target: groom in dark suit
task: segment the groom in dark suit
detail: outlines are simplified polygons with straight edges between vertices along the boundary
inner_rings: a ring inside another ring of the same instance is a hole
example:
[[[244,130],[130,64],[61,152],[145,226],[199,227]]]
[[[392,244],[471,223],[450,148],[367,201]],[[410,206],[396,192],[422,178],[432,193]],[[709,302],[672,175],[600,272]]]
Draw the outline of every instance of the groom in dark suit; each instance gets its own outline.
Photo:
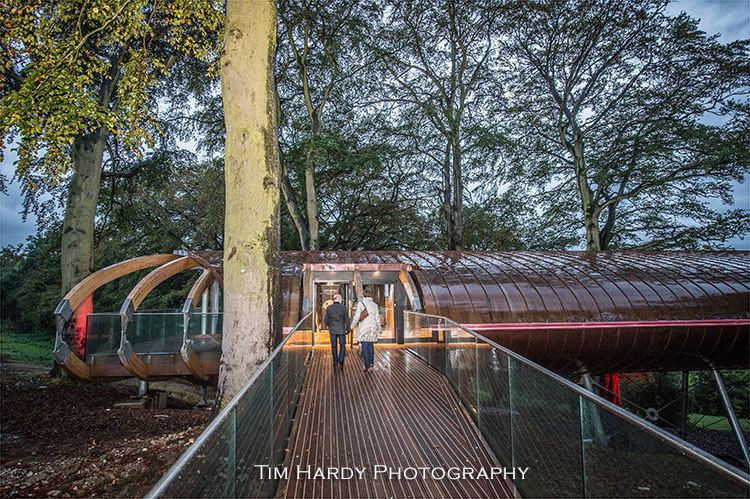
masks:
[[[349,331],[349,319],[347,309],[342,303],[343,300],[341,294],[336,294],[333,298],[333,302],[326,310],[323,322],[328,326],[330,335],[333,360],[333,365],[343,368],[346,352],[346,335]]]

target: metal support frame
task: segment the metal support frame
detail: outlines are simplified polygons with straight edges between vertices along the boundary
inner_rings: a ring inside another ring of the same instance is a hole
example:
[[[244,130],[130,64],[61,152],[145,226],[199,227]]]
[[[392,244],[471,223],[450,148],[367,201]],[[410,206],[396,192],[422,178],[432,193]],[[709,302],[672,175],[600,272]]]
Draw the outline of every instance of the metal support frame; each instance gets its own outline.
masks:
[[[685,370],[686,371],[682,371],[681,398],[681,419],[680,423],[683,430],[686,430],[688,425],[688,411],[689,389],[689,371]]]
[[[143,397],[147,395],[149,391],[149,381],[139,380],[138,389],[138,395],[139,397]]]
[[[590,414],[594,432],[594,438],[599,446],[605,449],[608,445],[608,438],[605,434],[599,411],[599,407],[592,403]],[[590,374],[585,373],[581,376],[586,389],[593,394],[598,395],[595,390]]]
[[[743,457],[748,468],[750,468],[750,452],[746,441],[730,399],[729,395],[727,391],[720,371],[716,368],[712,368],[711,371],[720,394],[721,398],[726,410],[730,425],[734,434]]]
[[[199,401],[197,405],[200,407],[207,406],[208,402],[206,398],[207,392],[206,386],[204,385],[200,385],[199,388]]]
[[[221,291],[219,283],[216,281],[214,281],[211,286],[211,305],[210,309],[211,315],[211,325],[210,330],[211,334],[218,334],[218,314],[220,311],[220,295]]]
[[[208,323],[209,301],[209,291],[205,290],[202,295],[201,300],[201,334],[205,335],[208,331]]]

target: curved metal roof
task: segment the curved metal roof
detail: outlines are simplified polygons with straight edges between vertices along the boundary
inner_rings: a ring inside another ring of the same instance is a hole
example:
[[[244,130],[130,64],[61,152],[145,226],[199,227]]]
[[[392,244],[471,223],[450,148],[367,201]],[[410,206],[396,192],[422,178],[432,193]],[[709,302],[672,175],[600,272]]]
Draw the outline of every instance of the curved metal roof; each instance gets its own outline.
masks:
[[[301,263],[404,263],[412,266],[412,275],[419,289],[425,312],[445,316],[462,323],[606,322],[615,321],[737,319],[750,317],[750,252],[709,253],[541,252],[414,252],[283,252],[282,256],[285,275],[292,278],[301,273]]]
[[[577,252],[413,252],[331,252],[283,253],[284,267],[294,282],[301,286],[301,262],[335,264],[358,263],[396,263],[409,264],[425,313],[444,316],[474,328],[484,335],[551,369],[565,372],[580,371],[599,372],[653,370],[704,369],[711,365],[724,368],[747,368],[750,364],[750,252],[705,253]],[[287,309],[286,324],[296,317],[300,309]]]

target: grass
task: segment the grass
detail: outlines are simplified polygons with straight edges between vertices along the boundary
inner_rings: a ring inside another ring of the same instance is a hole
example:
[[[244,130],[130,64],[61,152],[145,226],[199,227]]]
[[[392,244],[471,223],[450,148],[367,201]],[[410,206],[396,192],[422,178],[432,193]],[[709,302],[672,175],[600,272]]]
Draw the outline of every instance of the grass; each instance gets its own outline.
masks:
[[[4,361],[12,361],[22,363],[42,365],[46,365],[51,363],[52,357],[53,339],[46,334],[34,333],[29,333],[25,334],[7,330],[4,326],[0,332],[0,357]]]
[[[701,428],[717,430],[730,430],[731,428],[728,420],[725,416],[705,415],[693,413],[689,415],[690,422]],[[743,431],[750,431],[750,419],[744,418],[738,418],[741,427]]]

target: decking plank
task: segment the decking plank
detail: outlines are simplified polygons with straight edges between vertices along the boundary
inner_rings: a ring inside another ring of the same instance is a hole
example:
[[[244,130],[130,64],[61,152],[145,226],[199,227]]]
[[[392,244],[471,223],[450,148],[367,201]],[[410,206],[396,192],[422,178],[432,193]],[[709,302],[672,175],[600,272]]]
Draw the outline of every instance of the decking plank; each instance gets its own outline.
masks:
[[[372,479],[373,466],[377,464],[392,468],[424,467],[431,468],[471,467],[475,469],[493,467],[493,460],[477,435],[473,423],[463,410],[458,399],[445,378],[420,359],[395,345],[377,345],[376,350],[376,371],[364,373],[357,353],[350,350],[344,370],[333,369],[330,347],[315,347],[290,440],[285,465],[289,471],[288,479],[280,481],[277,497],[510,497],[509,486],[502,480],[448,480],[425,479],[405,480]],[[329,480],[297,478],[296,468],[309,466],[316,468],[367,467],[365,478],[348,480],[334,479]]]

